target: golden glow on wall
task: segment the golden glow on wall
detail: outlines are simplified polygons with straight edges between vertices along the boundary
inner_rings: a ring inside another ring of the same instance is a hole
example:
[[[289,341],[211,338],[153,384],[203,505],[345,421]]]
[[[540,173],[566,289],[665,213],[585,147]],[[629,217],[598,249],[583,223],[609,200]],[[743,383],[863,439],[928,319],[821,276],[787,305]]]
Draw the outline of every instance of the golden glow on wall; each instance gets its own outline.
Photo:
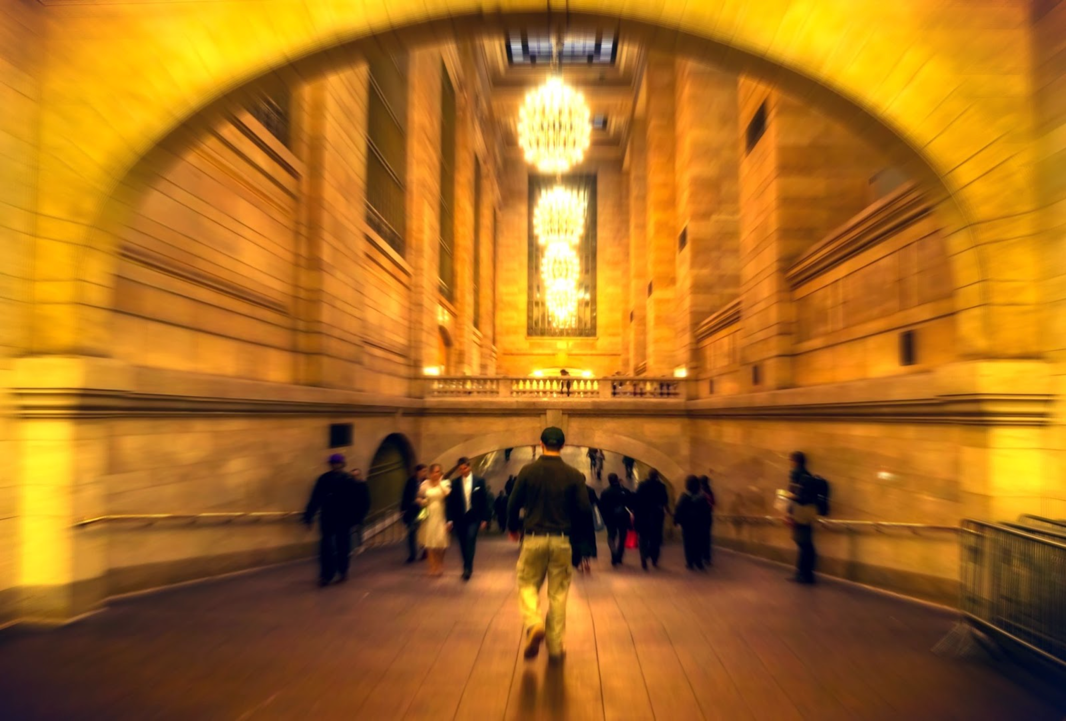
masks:
[[[590,144],[591,130],[591,113],[583,95],[568,85],[558,76],[552,76],[542,85],[529,92],[520,111],[517,129],[519,145],[524,152],[526,161],[544,173],[563,173],[581,161]]]

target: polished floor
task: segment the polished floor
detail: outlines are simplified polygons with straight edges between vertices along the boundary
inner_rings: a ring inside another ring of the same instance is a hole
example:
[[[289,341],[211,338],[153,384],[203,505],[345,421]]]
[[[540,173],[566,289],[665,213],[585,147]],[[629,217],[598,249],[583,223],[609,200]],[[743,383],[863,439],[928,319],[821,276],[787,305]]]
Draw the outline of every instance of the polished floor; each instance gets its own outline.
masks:
[[[773,719],[1061,719],[1063,712],[982,662],[941,658],[929,650],[952,626],[950,614],[829,581],[811,589],[784,582],[782,568],[722,552],[714,569],[700,576],[684,571],[678,545],[669,546],[661,569],[645,573],[632,558],[617,572],[601,559],[590,576],[576,576],[569,604],[568,655],[562,666],[521,659],[519,619],[512,582],[517,548],[495,535],[480,543],[475,574],[468,584],[460,580],[457,554],[449,551],[447,577],[428,580],[423,564],[403,565],[399,548],[378,549],[357,557],[349,583],[316,589],[313,564],[301,563],[169,590],[113,603],[109,610],[54,632],[9,634],[0,641],[0,719],[18,719],[453,719]]]

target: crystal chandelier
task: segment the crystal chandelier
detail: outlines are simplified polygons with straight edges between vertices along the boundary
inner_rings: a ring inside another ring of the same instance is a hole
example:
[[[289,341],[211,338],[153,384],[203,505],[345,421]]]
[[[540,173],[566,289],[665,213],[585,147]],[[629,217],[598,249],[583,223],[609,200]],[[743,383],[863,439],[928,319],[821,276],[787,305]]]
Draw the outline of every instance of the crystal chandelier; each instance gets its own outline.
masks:
[[[587,200],[584,195],[558,184],[547,190],[542,192],[534,211],[533,222],[534,232],[541,245],[548,245],[557,242],[575,246],[579,243],[584,231]]]
[[[571,88],[557,75],[552,75],[544,84],[528,92],[523,106],[520,110],[517,129],[519,145],[523,149],[526,161],[535,166],[543,173],[563,173],[581,161],[590,144],[591,128],[590,111],[582,93]]]
[[[534,213],[534,231],[540,244],[544,246],[541,269],[546,305],[552,325],[558,328],[571,327],[576,320],[577,307],[581,297],[577,287],[581,269],[580,260],[575,250],[584,233],[587,202],[586,196],[558,184],[540,194]]]

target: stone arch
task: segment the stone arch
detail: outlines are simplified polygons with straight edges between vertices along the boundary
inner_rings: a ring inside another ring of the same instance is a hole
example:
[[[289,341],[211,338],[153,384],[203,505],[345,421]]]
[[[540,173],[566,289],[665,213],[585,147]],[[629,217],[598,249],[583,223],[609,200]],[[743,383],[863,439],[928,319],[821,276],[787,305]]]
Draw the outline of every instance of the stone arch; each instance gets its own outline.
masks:
[[[637,439],[612,432],[599,431],[594,433],[577,433],[573,437],[567,433],[567,445],[593,447],[630,456],[658,469],[663,476],[672,484],[678,484],[687,474],[678,462],[663,451]],[[473,457],[510,447],[530,446],[529,437],[524,434],[520,436],[511,430],[493,433],[470,437],[437,454],[430,463],[439,463],[446,468],[461,456]]]
[[[41,187],[49,190],[38,233],[38,282],[50,281],[50,292],[34,306],[32,351],[106,355],[109,286],[114,264],[113,242],[98,230],[117,185],[165,135],[226,93],[294,61],[301,74],[336,58],[361,39],[411,42],[440,33],[502,28],[507,23],[545,23],[545,13],[530,14],[519,0],[457,0],[431,7],[415,0],[355,5],[346,13],[343,3],[312,4],[267,0],[250,6],[202,2],[195,13],[183,13],[172,6],[96,7],[81,14],[65,14],[52,33],[57,54],[47,71],[63,79],[42,111]],[[959,48],[945,47],[945,37],[930,30],[947,19],[981,26],[981,13],[958,8],[959,16],[927,23],[916,0],[914,15],[870,8],[858,12],[848,0],[827,0],[816,8],[772,0],[728,0],[707,4],[639,0],[605,12],[596,0],[574,0],[573,20],[606,21],[663,49],[672,49],[772,80],[878,142],[940,190],[952,220],[949,237],[965,355],[978,356],[989,352],[1031,354],[1036,328],[1032,322],[1013,332],[1010,343],[996,342],[1002,319],[989,320],[990,308],[1016,319],[1030,309],[1007,292],[998,306],[988,287],[995,280],[1021,287],[1035,275],[1031,242],[989,243],[1008,233],[1018,239],[1033,222],[1030,175],[1020,148],[1029,138],[1025,89],[1003,90],[1003,97],[988,98],[968,83],[966,28],[958,25]],[[1014,56],[1020,39],[1005,32],[981,47],[982,56]],[[74,137],[90,146],[77,154],[69,153]],[[1023,15],[1011,26],[1026,32]]]
[[[408,438],[402,433],[394,432],[388,434],[377,444],[364,472],[367,482],[371,484],[371,510],[374,511],[391,506],[399,499],[405,482],[412,472],[416,458],[413,447]]]

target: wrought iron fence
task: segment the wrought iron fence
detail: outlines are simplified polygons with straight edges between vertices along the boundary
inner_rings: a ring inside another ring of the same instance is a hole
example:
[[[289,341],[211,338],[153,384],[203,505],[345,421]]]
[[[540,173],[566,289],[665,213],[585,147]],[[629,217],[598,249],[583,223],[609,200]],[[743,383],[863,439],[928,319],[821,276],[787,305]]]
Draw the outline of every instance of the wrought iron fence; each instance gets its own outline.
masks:
[[[961,587],[960,610],[967,621],[991,634],[1014,642],[1066,669],[1066,543],[1020,527],[965,519],[961,536]]]
[[[1066,533],[1066,521],[1053,519],[1029,514],[1024,514],[1019,517],[1018,522],[1026,527],[1037,529],[1045,529],[1062,533]]]

